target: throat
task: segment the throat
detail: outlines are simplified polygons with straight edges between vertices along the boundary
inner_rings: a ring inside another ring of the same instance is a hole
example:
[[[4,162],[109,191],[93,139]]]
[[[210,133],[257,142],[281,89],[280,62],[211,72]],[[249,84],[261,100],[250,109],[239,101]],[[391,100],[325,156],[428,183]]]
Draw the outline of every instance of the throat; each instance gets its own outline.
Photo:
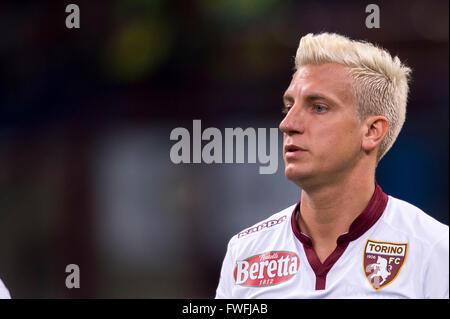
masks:
[[[337,223],[333,222],[325,223],[316,223],[312,221],[306,223],[304,219],[298,214],[297,220],[299,225],[302,232],[310,239],[312,247],[316,253],[321,263],[323,263],[332,253],[336,249],[339,236],[348,231],[348,226],[339,227]]]
[[[298,210],[297,215],[297,221],[302,233],[306,235],[309,238],[311,247],[322,265],[326,260],[336,249],[338,245],[338,239],[340,236],[348,231],[351,221],[345,221],[342,217],[336,220],[332,218],[330,219],[317,219],[313,218],[305,220]]]
[[[320,262],[323,264],[330,255],[335,251],[337,246],[336,241],[332,242],[332,241],[323,242],[312,240],[312,245],[315,252]]]

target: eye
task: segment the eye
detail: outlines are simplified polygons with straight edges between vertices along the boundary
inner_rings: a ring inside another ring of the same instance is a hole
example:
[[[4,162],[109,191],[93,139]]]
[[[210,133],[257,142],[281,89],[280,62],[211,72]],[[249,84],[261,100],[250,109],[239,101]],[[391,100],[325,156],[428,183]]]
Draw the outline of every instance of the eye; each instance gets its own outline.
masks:
[[[328,108],[322,105],[316,104],[312,106],[314,107],[313,108],[316,113],[323,113],[327,111],[328,109]]]

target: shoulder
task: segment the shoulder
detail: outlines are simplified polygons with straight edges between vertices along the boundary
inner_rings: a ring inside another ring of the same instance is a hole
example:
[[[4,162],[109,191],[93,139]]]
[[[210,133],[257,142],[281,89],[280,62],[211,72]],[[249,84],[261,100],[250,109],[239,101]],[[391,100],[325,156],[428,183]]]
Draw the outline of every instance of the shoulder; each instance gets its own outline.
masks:
[[[10,294],[8,290],[0,278],[0,299],[9,299],[11,298]]]
[[[290,224],[291,215],[296,205],[297,204],[292,205],[249,227],[244,229],[238,233],[233,236],[230,241],[229,245],[232,246],[239,244],[243,244],[269,236],[278,232],[282,230],[285,226]]]
[[[440,242],[448,241],[449,231],[449,226],[438,221],[419,208],[405,201],[389,196],[388,204],[386,208],[387,213],[384,219],[389,225],[397,231],[407,234],[429,245],[433,245]]]

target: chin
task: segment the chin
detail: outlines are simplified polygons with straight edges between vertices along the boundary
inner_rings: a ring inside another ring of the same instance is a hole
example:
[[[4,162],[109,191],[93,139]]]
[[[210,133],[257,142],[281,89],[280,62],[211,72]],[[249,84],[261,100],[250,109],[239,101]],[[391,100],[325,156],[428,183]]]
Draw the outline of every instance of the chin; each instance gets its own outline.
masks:
[[[291,164],[292,165],[287,165],[285,169],[285,177],[299,186],[303,184],[311,175],[310,172],[309,172],[304,169],[302,169]]]

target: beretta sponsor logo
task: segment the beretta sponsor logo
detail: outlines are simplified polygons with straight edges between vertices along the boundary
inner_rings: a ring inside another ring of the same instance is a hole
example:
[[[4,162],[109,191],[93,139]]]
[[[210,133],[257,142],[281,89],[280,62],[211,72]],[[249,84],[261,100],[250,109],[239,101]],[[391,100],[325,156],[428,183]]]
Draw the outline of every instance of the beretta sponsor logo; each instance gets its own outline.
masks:
[[[252,256],[242,261],[238,261],[234,270],[234,275],[235,283],[243,286],[258,287],[262,287],[274,285],[281,283],[290,279],[296,274],[299,268],[299,259],[298,255],[292,252],[284,251],[270,251],[258,255]]]

